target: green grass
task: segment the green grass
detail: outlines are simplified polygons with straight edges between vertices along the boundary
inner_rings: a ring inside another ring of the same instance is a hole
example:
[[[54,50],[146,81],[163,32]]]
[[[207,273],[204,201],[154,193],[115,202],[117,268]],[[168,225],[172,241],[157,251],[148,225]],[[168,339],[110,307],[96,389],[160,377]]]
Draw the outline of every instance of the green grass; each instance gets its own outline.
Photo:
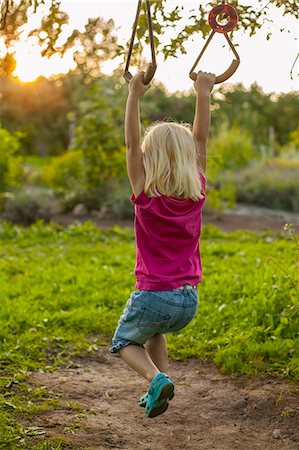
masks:
[[[41,169],[47,165],[52,159],[52,157],[47,156],[43,157],[31,155],[27,155],[23,157],[23,161],[24,161],[26,165],[30,166],[31,168],[40,169]]]
[[[30,372],[38,370],[53,370],[76,355],[92,352],[100,345],[108,345],[125,302],[134,288],[134,273],[135,244],[132,231],[116,228],[103,232],[90,223],[76,225],[63,229],[56,225],[46,226],[40,223],[26,229],[0,222],[0,391],[3,395],[0,401],[0,448],[49,449],[61,449],[61,443],[41,442],[38,429],[25,428],[23,419],[60,407],[77,409],[77,405],[69,405],[45,388],[28,388],[26,378]],[[236,374],[269,373],[299,380],[299,327],[298,244],[295,236],[290,233],[275,234],[248,232],[223,233],[213,227],[206,227],[203,232],[201,245],[204,270],[202,283],[199,288],[200,306],[195,320],[183,330],[169,337],[169,349],[171,358],[182,359],[187,357],[212,358],[221,370]]]

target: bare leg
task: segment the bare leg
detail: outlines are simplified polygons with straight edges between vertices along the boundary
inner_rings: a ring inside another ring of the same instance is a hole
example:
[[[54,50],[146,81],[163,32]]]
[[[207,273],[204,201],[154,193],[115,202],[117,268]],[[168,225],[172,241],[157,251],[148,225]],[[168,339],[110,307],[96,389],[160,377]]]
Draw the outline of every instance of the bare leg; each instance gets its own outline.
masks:
[[[168,369],[168,361],[167,342],[165,334],[157,335],[152,337],[146,342],[145,347],[149,355],[153,362],[159,369],[162,373],[167,373]]]
[[[160,371],[153,362],[147,352],[144,348],[137,345],[129,345],[124,347],[120,351],[120,355],[123,360],[134,370],[150,382],[156,375],[160,373]]]

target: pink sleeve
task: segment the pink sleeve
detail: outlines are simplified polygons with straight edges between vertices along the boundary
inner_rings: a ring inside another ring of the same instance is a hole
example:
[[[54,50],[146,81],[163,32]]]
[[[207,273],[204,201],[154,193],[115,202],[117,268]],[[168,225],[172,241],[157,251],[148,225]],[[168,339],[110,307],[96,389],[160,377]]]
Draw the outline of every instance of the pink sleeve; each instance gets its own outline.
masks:
[[[133,204],[141,206],[147,206],[148,204],[150,199],[149,198],[144,192],[143,190],[136,198],[134,194],[134,192],[131,196],[130,200]]]

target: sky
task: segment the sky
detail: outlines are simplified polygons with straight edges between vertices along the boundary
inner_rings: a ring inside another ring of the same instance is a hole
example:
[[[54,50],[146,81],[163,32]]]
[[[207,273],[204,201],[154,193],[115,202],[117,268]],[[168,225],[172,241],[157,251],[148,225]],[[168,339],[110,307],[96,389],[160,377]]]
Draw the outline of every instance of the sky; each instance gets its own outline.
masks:
[[[273,92],[278,93],[299,90],[298,76],[299,68],[299,60],[293,70],[293,81],[290,74],[291,69],[299,50],[299,28],[295,18],[287,15],[283,17],[281,11],[272,6],[267,16],[268,22],[253,38],[246,32],[239,30],[234,33],[233,40],[241,59],[241,63],[235,74],[228,81],[232,83],[242,83],[246,88],[256,82],[267,93]],[[100,16],[106,19],[113,18],[116,26],[120,44],[126,45],[131,36],[131,32],[136,12],[137,0],[97,0],[93,1],[85,0],[61,0],[61,8],[69,14],[69,27],[83,30],[88,18]],[[158,66],[155,79],[162,81],[170,92],[188,90],[193,85],[188,75],[193,64],[205,42],[202,36],[198,34],[193,36],[186,45],[187,54],[164,61],[162,55],[157,57]],[[213,72],[218,75],[227,69],[233,58],[223,35],[217,33],[213,38],[198,66],[198,70]],[[71,54],[67,58],[63,64],[58,57],[41,63],[42,70],[38,63],[38,57],[33,47],[31,49],[31,56],[27,54],[25,66],[25,49],[20,47],[20,57],[19,72],[20,76],[27,71],[28,78],[34,67],[30,63],[30,58],[35,61],[35,70],[47,74],[57,71],[66,71],[71,65]],[[183,1],[168,0],[171,7],[184,3],[188,8],[195,8],[199,5],[198,1]],[[105,66],[105,71],[108,73],[121,62],[115,61]],[[268,1],[256,1],[249,2],[259,9]],[[266,41],[266,34],[272,33],[271,39]],[[280,32],[283,27],[286,31]],[[249,4],[248,0],[243,2]]]

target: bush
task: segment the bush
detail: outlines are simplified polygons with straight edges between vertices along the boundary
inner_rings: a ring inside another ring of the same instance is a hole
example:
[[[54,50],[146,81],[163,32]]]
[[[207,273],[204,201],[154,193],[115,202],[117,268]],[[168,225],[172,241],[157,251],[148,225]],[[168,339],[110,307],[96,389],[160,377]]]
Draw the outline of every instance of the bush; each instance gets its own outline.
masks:
[[[236,126],[232,126],[231,128],[227,128],[227,126],[223,126],[219,131],[217,135],[211,137],[209,144],[209,158],[213,163],[216,166],[221,170],[231,170],[247,166],[251,161],[259,156],[257,151],[253,144],[252,136],[246,131]]]
[[[246,166],[252,159],[258,156],[254,146],[250,135],[245,131],[236,126],[229,128],[224,124],[217,134],[210,138],[208,148],[207,173],[208,187],[207,191],[208,193],[206,207],[219,212],[227,208],[233,207],[236,200],[235,187],[234,182],[229,174],[236,168]]]
[[[51,162],[46,166],[44,167],[43,172],[41,177],[41,181],[54,190],[66,190],[73,189],[77,186],[82,184],[83,172],[83,158],[82,153],[79,149],[75,151],[66,151],[63,155],[53,158]]]
[[[19,185],[20,185],[20,180],[22,180],[24,174],[21,163],[21,158],[17,155],[20,146],[19,139],[21,135],[17,133],[13,134],[2,128],[0,128],[0,211],[3,206],[4,201],[6,192]]]
[[[66,211],[68,212],[72,211],[77,204],[84,204],[86,208],[90,211],[98,209],[102,206],[103,201],[102,196],[100,189],[89,190],[84,187],[79,187],[70,191],[65,192],[63,197],[61,201]]]
[[[113,181],[109,183],[109,192],[106,204],[111,207],[117,218],[122,219],[134,219],[134,205],[131,203],[130,198],[132,194],[132,189],[129,181],[127,177],[124,177]]]
[[[285,160],[297,161],[297,162],[299,166],[299,128],[297,128],[297,129],[290,133],[290,138],[289,142],[285,145],[281,147],[280,151],[281,157]]]
[[[16,224],[31,225],[39,219],[41,219],[47,222],[50,220],[53,215],[61,212],[63,208],[55,196],[52,191],[48,190],[35,188],[21,191],[10,195],[7,199],[4,206],[4,213],[2,218]]]
[[[107,94],[100,82],[95,82],[89,87],[84,100],[78,106],[79,111],[75,121],[74,137],[71,147],[74,150],[82,151],[84,163],[84,187],[90,191],[99,190],[104,191],[110,179],[116,177],[124,175],[125,169],[125,149],[123,145],[123,109],[119,104],[117,99],[118,93],[112,89],[112,97]]]
[[[299,212],[299,160],[288,161],[277,158],[271,160],[253,165],[233,176],[236,184],[236,190],[237,200],[241,202],[258,205],[274,209],[278,209],[295,212]]]

